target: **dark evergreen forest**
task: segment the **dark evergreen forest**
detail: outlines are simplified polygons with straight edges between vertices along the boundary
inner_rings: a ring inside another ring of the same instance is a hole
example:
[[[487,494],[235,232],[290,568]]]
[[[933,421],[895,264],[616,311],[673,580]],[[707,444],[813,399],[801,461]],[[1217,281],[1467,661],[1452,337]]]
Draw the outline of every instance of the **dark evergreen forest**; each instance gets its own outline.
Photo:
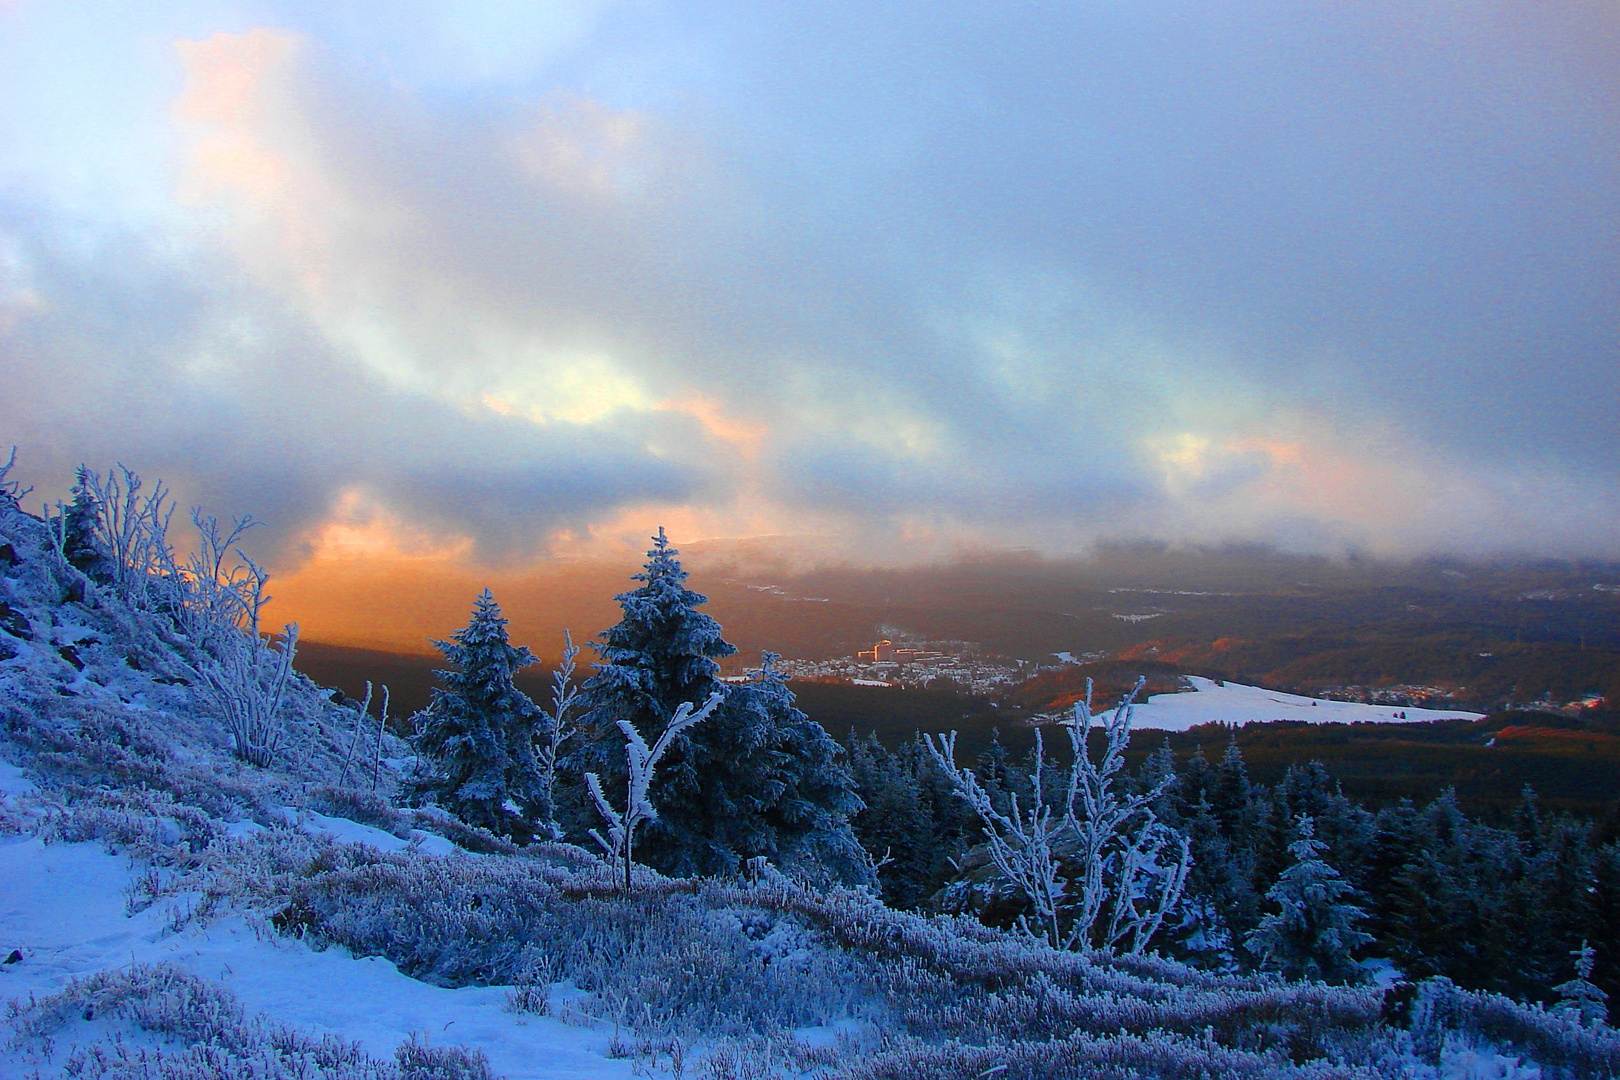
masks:
[[[1409,981],[1440,974],[1467,988],[1501,993],[1523,1000],[1556,1001],[1555,988],[1571,979],[1583,942],[1596,949],[1595,982],[1620,1001],[1620,817],[1594,818],[1546,811],[1528,787],[1510,812],[1491,822],[1466,812],[1452,789],[1421,803],[1404,798],[1375,809],[1347,796],[1328,769],[1318,762],[1291,765],[1275,784],[1255,781],[1235,740],[1211,762],[1201,752],[1178,766],[1167,749],[1144,758],[1135,771],[1137,785],[1146,785],[1173,768],[1176,777],[1157,807],[1160,818],[1192,838],[1194,861],[1184,918],[1160,943],[1161,949],[1197,964],[1227,970],[1251,969],[1258,960],[1241,944],[1274,908],[1266,895],[1287,868],[1304,819],[1312,821],[1323,859],[1350,884],[1364,916],[1357,925],[1373,939],[1358,951],[1363,958],[1388,958]],[[1024,907],[1023,899],[999,882],[983,855],[981,829],[917,739],[892,749],[870,735],[847,739],[850,765],[866,809],[853,819],[858,837],[877,859],[884,899],[896,907],[970,913],[993,925],[1010,926]],[[976,770],[985,786],[1001,798],[1029,790],[1032,761],[997,742],[977,757]]]

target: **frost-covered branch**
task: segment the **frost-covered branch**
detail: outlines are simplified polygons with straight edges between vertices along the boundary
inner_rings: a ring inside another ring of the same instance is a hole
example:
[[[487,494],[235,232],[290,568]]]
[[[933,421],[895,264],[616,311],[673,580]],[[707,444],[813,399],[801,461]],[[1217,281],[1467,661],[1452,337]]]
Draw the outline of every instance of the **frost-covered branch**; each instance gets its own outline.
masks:
[[[160,480],[148,494],[142,494],[142,478],[120,463],[116,473],[110,471],[104,479],[94,471],[80,467],[79,486],[97,504],[96,535],[108,557],[110,574],[119,593],[130,605],[152,609],[165,582],[174,583],[175,559],[167,535],[174,508],[168,501],[169,491]]]
[[[197,532],[196,549],[182,562],[170,544],[169,527],[174,507],[168,501],[168,490],[160,481],[146,494],[140,477],[122,464],[105,477],[83,466],[79,467],[72,506],[57,505],[57,514],[48,518],[53,544],[59,557],[84,569],[99,582],[110,585],[131,606],[166,615],[179,631],[207,650],[216,639],[239,630],[257,636],[261,609],[270,598],[263,592],[269,573],[239,549],[240,538],[259,524],[249,516],[234,518],[228,531],[212,516],[195,507],[190,515]]]
[[[233,739],[233,751],[240,760],[265,768],[274,762],[284,741],[285,727],[280,716],[280,708],[296,650],[298,631],[296,624],[286,626],[280,649],[244,631],[217,640],[213,654],[198,667],[205,693],[222,718]]]
[[[694,709],[690,702],[682,702],[651,749],[633,723],[627,720],[617,721],[627,740],[626,753],[628,772],[627,806],[622,813],[614,809],[607,798],[596,772],[587,772],[585,776],[588,791],[597,809],[607,823],[608,833],[606,839],[595,829],[591,834],[612,858],[623,864],[625,891],[632,889],[631,874],[635,833],[641,823],[657,818],[657,812],[649,797],[650,788],[659,762],[678,735],[713,715],[725,696],[718,690],[711,694],[700,708]]]
[[[33,490],[31,486],[27,488],[21,488],[20,482],[8,479],[9,470],[15,465],[17,447],[13,445],[10,449],[6,461],[0,464],[0,499],[12,506],[16,505]]]
[[[216,518],[195,508],[191,514],[199,536],[198,548],[176,576],[184,584],[185,602],[181,607],[187,631],[205,635],[216,628],[237,627],[257,636],[260,611],[270,598],[263,593],[269,574],[239,549],[238,541],[248,530],[260,524],[249,516],[234,519],[230,532],[223,532]],[[234,554],[235,564],[227,562]]]
[[[380,780],[383,742],[388,723],[390,707],[390,693],[389,688],[385,684],[382,689],[383,695],[378,719],[376,739],[374,744],[372,777],[370,790],[375,793]]]
[[[1143,685],[1141,681],[1102,722],[1091,710],[1092,686],[1088,679],[1087,694],[1065,726],[1073,757],[1060,806],[1048,803],[1043,780],[1044,745],[1038,729],[1030,807],[1022,810],[1014,793],[1006,813],[997,808],[973,771],[954,763],[955,733],[926,740],[929,752],[963,798],[983,820],[990,860],[1000,874],[1024,893],[1033,912],[1020,920],[1024,932],[1057,948],[1099,947],[1107,951],[1143,952],[1167,915],[1180,904],[1191,862],[1189,842],[1159,822],[1151,806],[1174,780],[1172,773],[1142,791],[1129,791],[1121,784],[1133,702]],[[1095,727],[1105,736],[1101,760],[1092,761],[1089,739]]]
[[[565,645],[560,665],[553,673],[551,707],[547,714],[547,726],[536,752],[545,807],[545,819],[540,824],[554,840],[560,840],[563,834],[555,814],[554,791],[557,763],[562,746],[576,733],[572,724],[571,715],[581,689],[573,680],[579,648],[572,641],[569,631],[564,629]]]
[[[362,735],[362,731],[369,717],[369,711],[373,695],[373,684],[367,679],[365,695],[356,712],[355,726],[337,784],[340,788],[345,785],[350,768]]]
[[[1092,710],[1092,682],[1088,679],[1086,697],[1075,705],[1073,717],[1064,725],[1069,734],[1073,759],[1064,820],[1078,844],[1081,864],[1079,910],[1075,919],[1075,932],[1084,942],[1106,912],[1106,928],[1098,944],[1111,951],[1142,952],[1167,915],[1179,904],[1191,864],[1189,843],[1158,821],[1152,806],[1175,780],[1171,772],[1143,791],[1123,790],[1124,753],[1129,741],[1134,702],[1146,682],[1142,679],[1101,722]],[[1092,729],[1099,728],[1105,739],[1101,762],[1093,762],[1089,752]]]
[[[1054,826],[1054,807],[1045,802],[1041,773],[1044,754],[1041,732],[1036,730],[1036,764],[1030,807],[1021,810],[1016,792],[1010,794],[1009,811],[1001,812],[972,770],[954,764],[956,733],[929,735],[924,742],[937,765],[945,772],[959,794],[984,821],[989,856],[996,869],[1027,896],[1035,919],[1020,915],[1020,928],[1027,934],[1059,949],[1065,943],[1059,913],[1059,901],[1065,887],[1053,847],[1054,833],[1062,828],[1065,818],[1059,817]]]

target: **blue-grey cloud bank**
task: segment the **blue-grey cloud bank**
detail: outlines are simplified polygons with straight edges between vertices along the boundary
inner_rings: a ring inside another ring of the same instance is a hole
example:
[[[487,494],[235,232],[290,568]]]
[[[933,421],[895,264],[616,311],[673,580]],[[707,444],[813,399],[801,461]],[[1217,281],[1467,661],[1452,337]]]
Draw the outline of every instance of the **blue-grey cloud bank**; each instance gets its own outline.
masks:
[[[336,544],[434,548],[497,560],[642,536],[661,520],[688,536],[811,536],[820,551],[885,560],[997,544],[1071,553],[1103,538],[1260,542],[1324,552],[1620,555],[1620,9],[1610,2],[1100,3],[1058,5],[773,3],[336,4],[185,2],[129,5],[9,0],[0,9],[0,430],[42,482],[115,457],[170,480],[184,497],[269,520],[282,559]]]

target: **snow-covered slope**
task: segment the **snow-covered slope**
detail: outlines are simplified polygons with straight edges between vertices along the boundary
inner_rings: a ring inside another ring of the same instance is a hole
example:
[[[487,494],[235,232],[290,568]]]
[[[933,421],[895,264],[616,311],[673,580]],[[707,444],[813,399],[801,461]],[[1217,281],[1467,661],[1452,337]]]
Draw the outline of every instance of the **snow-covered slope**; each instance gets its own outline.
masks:
[[[1447,719],[1478,719],[1481,714],[1459,710],[1437,710],[1400,706],[1374,705],[1309,698],[1230,682],[1221,684],[1207,678],[1188,676],[1194,692],[1155,695],[1134,709],[1132,720],[1134,727],[1180,732],[1205,723],[1241,724],[1284,720],[1309,723],[1420,722]]]
[[[567,1024],[553,1017],[507,1012],[508,990],[502,987],[442,988],[409,978],[382,957],[355,958],[343,949],[314,950],[302,939],[265,935],[241,915],[196,924],[184,917],[199,896],[183,892],[131,913],[127,899],[138,891],[139,864],[96,843],[45,843],[35,835],[0,836],[0,941],[24,954],[0,976],[0,995],[14,1000],[43,999],[62,990],[71,979],[139,967],[190,974],[234,997],[251,1014],[262,1014],[309,1036],[345,1039],[379,1062],[393,1062],[398,1047],[415,1039],[435,1046],[458,1045],[483,1053],[496,1073],[512,1080],[577,1080],[634,1075],[630,1059],[608,1057],[614,1034],[610,1024]],[[25,1043],[0,1056],[0,1079],[20,1078],[63,1066],[77,1048],[107,1042],[115,1036],[156,1049],[166,1041],[129,1028],[127,1016],[97,1015],[87,1007],[54,1030],[49,1042]]]

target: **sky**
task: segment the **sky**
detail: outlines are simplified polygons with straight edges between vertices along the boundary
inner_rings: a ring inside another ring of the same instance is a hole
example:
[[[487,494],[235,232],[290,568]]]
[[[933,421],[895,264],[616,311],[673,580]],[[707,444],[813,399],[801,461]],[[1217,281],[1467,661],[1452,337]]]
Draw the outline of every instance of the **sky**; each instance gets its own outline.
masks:
[[[1620,556],[1620,3],[1555,0],[1233,0],[1042,3],[660,2],[0,0],[0,443],[18,445],[17,477],[58,498],[79,462],[166,479],[180,502],[265,521],[253,544],[282,575],[351,572],[359,562],[518,573],[546,558],[639,548],[660,523],[679,541],[784,536],[811,558],[887,564],[1012,547],[1068,555],[1105,539],[1259,543],[1314,553]]]

